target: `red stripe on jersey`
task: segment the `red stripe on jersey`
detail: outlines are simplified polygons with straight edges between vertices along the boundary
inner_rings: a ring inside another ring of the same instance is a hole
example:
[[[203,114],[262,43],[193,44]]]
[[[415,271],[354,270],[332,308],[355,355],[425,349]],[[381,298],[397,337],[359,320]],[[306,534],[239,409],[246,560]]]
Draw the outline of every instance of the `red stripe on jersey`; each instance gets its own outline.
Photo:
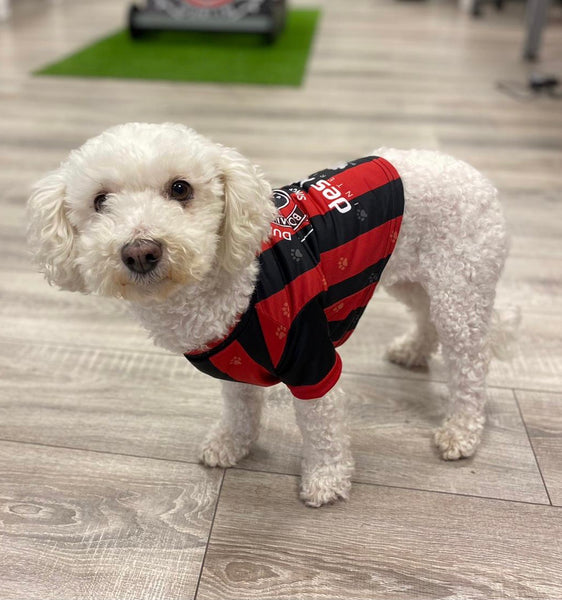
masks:
[[[342,362],[338,353],[336,351],[336,360],[334,365],[326,377],[318,383],[313,385],[297,386],[287,386],[296,398],[304,400],[310,400],[319,398],[325,395],[332,389],[339,379],[342,371]]]
[[[221,371],[236,381],[262,386],[271,386],[281,381],[257,363],[250,357],[238,341],[234,341],[221,351],[209,358],[210,362]]]
[[[354,310],[365,307],[375,291],[377,284],[373,283],[365,288],[349,296],[343,298],[332,305],[324,309],[325,314],[329,322],[334,321],[340,321],[346,319],[350,314]]]
[[[281,290],[256,304],[256,309],[269,353],[274,367],[278,365],[284,350],[287,336],[292,323],[294,319],[306,304],[320,293],[326,290],[326,282],[319,264],[290,282]]]
[[[347,243],[325,252],[321,256],[323,271],[327,274],[329,286],[339,283],[358,274],[391,254],[397,239],[402,217],[397,217],[361,235]],[[365,248],[369,248],[369,252],[365,252]]]

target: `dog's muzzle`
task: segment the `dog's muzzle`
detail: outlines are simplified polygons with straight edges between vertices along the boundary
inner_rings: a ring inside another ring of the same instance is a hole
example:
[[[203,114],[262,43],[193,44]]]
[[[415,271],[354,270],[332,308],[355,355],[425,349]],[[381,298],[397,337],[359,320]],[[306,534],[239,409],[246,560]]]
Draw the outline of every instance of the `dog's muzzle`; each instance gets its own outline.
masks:
[[[141,274],[145,274],[154,270],[162,258],[162,245],[158,240],[142,239],[138,239],[123,246],[121,250],[121,257],[122,261],[129,270],[135,273]]]

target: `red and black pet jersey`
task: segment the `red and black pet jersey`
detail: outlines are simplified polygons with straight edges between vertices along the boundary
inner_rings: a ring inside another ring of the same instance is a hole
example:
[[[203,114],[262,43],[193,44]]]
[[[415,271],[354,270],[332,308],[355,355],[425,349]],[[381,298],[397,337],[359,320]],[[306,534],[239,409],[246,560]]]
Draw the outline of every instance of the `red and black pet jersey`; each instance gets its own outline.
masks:
[[[279,214],[271,225],[271,236],[259,255],[259,274],[256,287],[248,309],[227,337],[210,344],[205,351],[185,354],[186,358],[202,372],[221,379],[265,386],[284,382],[298,399],[314,399],[326,394],[339,379],[342,368],[341,360],[335,348],[348,340],[374,291],[397,240],[404,207],[404,192],[398,173],[388,161],[379,157],[365,157],[335,168],[319,172],[302,181],[273,191]]]

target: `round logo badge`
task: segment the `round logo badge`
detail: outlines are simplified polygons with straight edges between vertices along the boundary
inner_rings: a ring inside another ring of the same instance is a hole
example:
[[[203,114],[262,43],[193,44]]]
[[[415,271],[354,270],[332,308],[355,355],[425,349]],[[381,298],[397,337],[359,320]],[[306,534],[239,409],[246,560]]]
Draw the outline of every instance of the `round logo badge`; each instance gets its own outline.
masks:
[[[277,190],[273,190],[273,197],[276,207],[280,210],[288,206],[291,200],[291,196],[285,190],[279,189],[275,189]]]

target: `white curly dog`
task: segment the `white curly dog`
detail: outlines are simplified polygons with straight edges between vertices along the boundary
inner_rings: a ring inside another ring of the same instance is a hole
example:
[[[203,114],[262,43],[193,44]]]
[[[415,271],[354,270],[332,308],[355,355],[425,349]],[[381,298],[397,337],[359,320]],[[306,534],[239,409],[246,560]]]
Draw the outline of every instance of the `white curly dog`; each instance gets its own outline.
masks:
[[[29,200],[29,236],[35,259],[49,282],[63,289],[126,299],[157,345],[179,354],[201,350],[224,338],[248,308],[259,274],[257,255],[270,234],[270,224],[277,215],[271,188],[259,170],[237,151],[212,142],[183,125],[130,123],[109,129],[70,154],[60,167],[37,183]],[[504,220],[494,187],[470,165],[434,151],[381,149],[373,153],[392,163],[403,182],[405,205],[399,239],[380,280],[388,292],[407,305],[416,319],[413,331],[391,343],[387,356],[391,361],[407,367],[425,365],[440,343],[448,372],[449,412],[433,439],[443,459],[451,460],[472,456],[480,441],[485,419],[486,379],[490,355],[502,346],[494,332],[508,334],[516,319],[500,321],[493,307],[496,287],[506,257],[508,244]],[[307,505],[318,506],[349,496],[353,463],[345,422],[343,397],[337,386],[321,397],[293,401],[303,440],[301,496]],[[247,454],[258,436],[263,387],[228,381],[223,382],[224,413],[203,444],[201,459],[207,466],[231,467]]]

